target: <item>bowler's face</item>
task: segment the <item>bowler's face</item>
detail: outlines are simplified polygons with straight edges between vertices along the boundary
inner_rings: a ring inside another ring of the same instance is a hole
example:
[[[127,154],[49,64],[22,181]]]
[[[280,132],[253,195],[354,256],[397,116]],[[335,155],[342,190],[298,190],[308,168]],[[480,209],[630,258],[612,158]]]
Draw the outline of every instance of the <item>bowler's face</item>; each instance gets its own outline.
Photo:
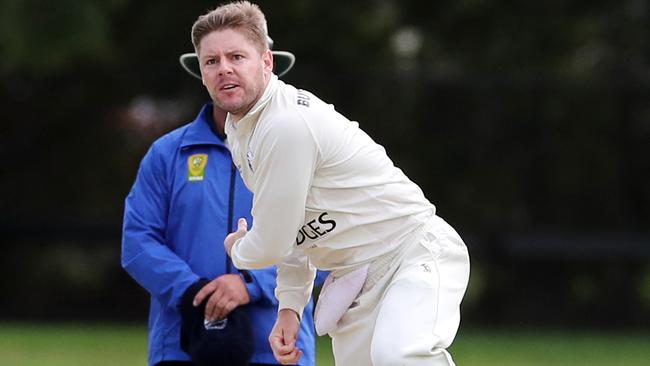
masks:
[[[229,28],[209,33],[201,41],[198,55],[202,75],[203,83],[215,104],[220,108],[232,114],[236,121],[243,117],[261,97],[271,74],[273,64],[272,53],[268,50],[262,53],[238,30]]]

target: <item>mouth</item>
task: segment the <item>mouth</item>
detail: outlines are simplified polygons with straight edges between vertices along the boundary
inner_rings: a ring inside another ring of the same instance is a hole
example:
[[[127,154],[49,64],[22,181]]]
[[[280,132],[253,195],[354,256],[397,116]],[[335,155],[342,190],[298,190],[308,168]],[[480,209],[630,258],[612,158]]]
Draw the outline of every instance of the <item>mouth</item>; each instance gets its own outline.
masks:
[[[233,90],[234,89],[238,87],[238,85],[236,84],[228,83],[230,84],[225,84],[220,87],[220,90],[225,91]]]

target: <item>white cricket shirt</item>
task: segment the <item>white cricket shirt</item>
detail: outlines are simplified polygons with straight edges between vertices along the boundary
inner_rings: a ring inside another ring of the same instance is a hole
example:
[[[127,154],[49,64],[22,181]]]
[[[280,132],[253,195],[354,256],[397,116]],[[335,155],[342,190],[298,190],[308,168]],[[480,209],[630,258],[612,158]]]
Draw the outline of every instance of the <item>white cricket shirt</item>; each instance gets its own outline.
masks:
[[[231,255],[235,266],[241,269],[253,269],[278,264],[278,279],[276,292],[281,308],[290,308],[301,314],[311,294],[315,269],[340,270],[362,264],[387,253],[403,243],[403,239],[421,224],[424,216],[431,216],[436,211],[418,186],[407,178],[387,156],[384,148],[375,142],[353,122],[312,94],[284,83],[272,75],[263,95],[250,112],[236,123],[228,114],[225,128],[233,159],[247,186],[254,194],[252,212],[254,224],[250,231],[233,246]]]

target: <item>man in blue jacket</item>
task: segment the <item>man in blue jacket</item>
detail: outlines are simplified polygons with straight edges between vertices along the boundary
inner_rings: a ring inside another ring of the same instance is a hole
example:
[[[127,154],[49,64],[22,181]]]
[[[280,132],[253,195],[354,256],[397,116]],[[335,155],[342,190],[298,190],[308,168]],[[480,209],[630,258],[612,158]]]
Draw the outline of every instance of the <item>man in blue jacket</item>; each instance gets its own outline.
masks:
[[[275,267],[253,271],[237,271],[222,247],[225,236],[237,228],[236,218],[245,217],[251,222],[252,195],[246,188],[232,162],[230,153],[225,144],[224,125],[226,113],[211,104],[205,104],[194,121],[167,134],[155,141],[142,160],[135,182],[125,202],[122,250],[122,266],[151,296],[149,320],[149,365],[192,365],[191,357],[181,346],[181,300],[191,286],[200,290],[194,299],[194,306],[205,305],[205,321],[215,321],[223,318],[236,308],[245,310],[253,327],[254,343],[251,365],[277,364],[267,340],[273,326],[277,312],[277,301],[274,295],[276,272]],[[315,365],[315,338],[310,304],[301,324],[301,332],[297,341],[304,353],[299,364],[307,366]],[[276,73],[280,75],[292,67],[294,59],[292,53],[277,51],[276,56]],[[188,73],[200,78],[196,57],[193,53],[181,56],[181,63]]]

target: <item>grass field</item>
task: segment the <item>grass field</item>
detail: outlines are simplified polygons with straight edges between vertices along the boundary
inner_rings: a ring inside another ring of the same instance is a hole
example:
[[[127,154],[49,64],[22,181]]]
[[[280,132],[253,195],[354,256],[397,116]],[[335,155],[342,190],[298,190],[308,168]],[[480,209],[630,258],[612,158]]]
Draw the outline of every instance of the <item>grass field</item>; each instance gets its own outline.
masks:
[[[552,366],[556,365],[589,366],[621,365],[630,366],[648,365],[650,358],[650,332],[638,333],[570,331],[513,331],[463,328],[451,350],[458,365],[477,366]],[[0,323],[0,362],[4,365],[32,366],[117,365],[125,366],[146,364],[146,329],[141,326],[119,325],[48,325]],[[333,365],[328,339],[321,338],[318,347],[318,366]]]

